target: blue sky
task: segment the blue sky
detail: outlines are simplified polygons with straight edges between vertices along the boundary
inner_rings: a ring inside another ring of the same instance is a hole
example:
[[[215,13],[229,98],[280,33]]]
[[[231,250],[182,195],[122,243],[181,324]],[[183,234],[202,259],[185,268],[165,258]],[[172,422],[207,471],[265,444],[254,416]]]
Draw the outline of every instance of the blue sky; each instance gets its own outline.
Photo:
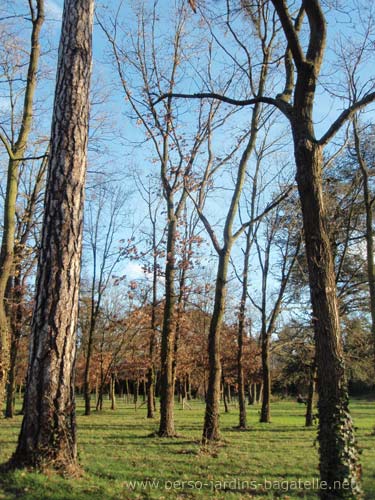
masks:
[[[98,110],[106,113],[110,119],[108,123],[124,132],[114,140],[108,132],[108,140],[103,140],[99,143],[101,150],[100,154],[90,152],[91,164],[89,168],[115,172],[118,177],[118,182],[131,182],[123,178],[123,172],[126,166],[134,170],[138,167],[142,172],[151,171],[156,172],[155,167],[146,160],[150,152],[145,148],[136,147],[129,149],[127,141],[139,139],[143,133],[126,117],[123,95],[115,87],[117,77],[108,61],[107,45],[99,26],[94,27],[94,55],[93,82],[94,92],[99,88],[110,94],[110,99],[105,105],[105,109],[94,107],[93,114]],[[334,65],[335,53],[338,49],[337,40],[338,36],[351,32],[353,36],[352,40],[354,45],[356,33],[359,29],[358,16],[350,13],[350,8],[330,19],[327,55],[327,62],[322,73],[322,86],[318,90],[317,104],[315,108],[316,125],[318,136],[325,131],[332,120],[337,117],[345,104],[340,98],[335,98],[327,92],[332,83],[339,83],[339,65]],[[45,0],[46,6],[46,17],[45,30],[50,32],[55,50],[60,34],[60,29],[63,1],[57,0]],[[282,132],[285,137],[285,152],[280,153],[278,161],[282,162],[286,159],[290,159],[290,172],[293,172],[293,161],[291,149],[291,138],[288,134],[286,121],[282,118],[276,128],[276,133]],[[135,262],[130,262],[123,266],[121,272],[127,274],[130,279],[141,277],[140,265]],[[225,200],[225,195],[220,194],[212,203],[210,209],[210,216],[220,219],[221,209]],[[144,207],[141,203],[137,202],[133,203],[133,221],[138,225],[144,216]],[[367,77],[374,61],[371,59],[360,72],[360,76]],[[113,8],[118,4],[118,0],[98,4],[98,13],[102,12],[102,6]],[[192,27],[197,26],[203,21],[198,14],[193,16],[190,21]],[[238,114],[239,126],[246,125],[245,115],[249,111],[245,111]],[[52,80],[43,82],[52,97],[53,85]],[[166,9],[170,8],[171,2],[166,0],[161,0],[160,5]],[[17,0],[17,9],[21,9],[27,3],[23,0]],[[270,162],[267,173],[272,177],[272,170],[276,167]],[[49,127],[50,117],[45,115],[46,131]],[[123,6],[127,12],[130,8],[130,1],[126,1]],[[372,117],[373,105],[367,113],[367,118]],[[216,68],[221,67],[221,62],[218,58],[216,62]],[[163,19],[159,20],[161,32],[163,29]],[[56,57],[52,53],[50,61],[56,61]],[[0,98],[0,107],[7,105]],[[236,249],[234,255],[241,255],[240,250]],[[346,43],[350,45],[350,39],[346,36]],[[354,2],[348,2],[347,5],[354,5]],[[105,149],[107,157],[103,154]],[[228,178],[224,177],[224,183]]]

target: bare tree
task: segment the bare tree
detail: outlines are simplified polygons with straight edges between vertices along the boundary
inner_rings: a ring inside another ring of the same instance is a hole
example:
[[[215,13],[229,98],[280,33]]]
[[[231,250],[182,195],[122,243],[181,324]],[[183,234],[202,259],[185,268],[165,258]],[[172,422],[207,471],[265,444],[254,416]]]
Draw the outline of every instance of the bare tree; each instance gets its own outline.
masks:
[[[155,156],[155,161],[160,167],[160,175],[165,203],[167,224],[166,239],[165,292],[164,314],[161,341],[161,358],[160,393],[161,409],[159,431],[160,436],[169,437],[175,435],[174,416],[174,387],[173,364],[175,348],[177,294],[176,286],[176,248],[178,223],[183,213],[188,197],[188,182],[194,166],[207,139],[210,124],[219,108],[217,104],[211,107],[211,112],[205,113],[206,106],[203,102],[199,103],[197,111],[198,123],[190,138],[179,134],[179,111],[172,98],[166,100],[163,107],[158,111],[153,102],[155,94],[161,93],[165,89],[172,93],[186,65],[181,63],[187,59],[188,50],[182,50],[188,16],[184,1],[178,4],[173,24],[173,40],[167,37],[163,49],[158,40],[157,25],[157,1],[149,12],[142,5],[138,14],[137,35],[131,37],[132,51],[123,49],[120,40],[122,30],[118,20],[118,12],[115,18],[110,20],[113,25],[109,28],[99,21],[111,46],[115,66],[124,92],[138,124],[142,125],[145,131],[147,140],[151,142]]]
[[[86,229],[87,243],[90,249],[92,269],[91,283],[89,292],[90,300],[90,318],[85,335],[85,340],[87,344],[84,377],[85,415],[91,415],[91,398],[90,375],[91,360],[94,348],[94,339],[97,321],[100,313],[102,299],[111,280],[116,267],[125,251],[115,247],[117,233],[120,226],[121,211],[126,201],[126,197],[121,189],[112,189],[108,184],[98,185],[87,203]]]
[[[259,303],[253,299],[250,300],[259,312],[261,317],[261,330],[260,334],[262,365],[263,388],[262,397],[262,405],[260,417],[260,423],[270,423],[271,379],[270,346],[272,334],[274,333],[288,283],[299,252],[301,239],[295,219],[282,214],[284,206],[280,205],[266,221],[264,249],[257,235],[255,241],[262,277],[261,294],[261,302]],[[280,271],[278,288],[273,295],[273,301],[269,296],[269,282],[272,270],[271,253],[273,249],[279,247],[280,261],[276,264]]]

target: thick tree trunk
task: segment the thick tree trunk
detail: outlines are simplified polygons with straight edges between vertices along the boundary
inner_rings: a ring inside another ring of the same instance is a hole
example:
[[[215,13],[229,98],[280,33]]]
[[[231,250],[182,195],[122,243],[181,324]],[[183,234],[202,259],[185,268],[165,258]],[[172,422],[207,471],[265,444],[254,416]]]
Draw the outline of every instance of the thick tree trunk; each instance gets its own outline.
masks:
[[[227,273],[230,254],[230,249],[223,249],[219,255],[218,271],[216,280],[214,309],[210,324],[209,333],[209,345],[208,349],[209,359],[209,372],[208,385],[206,397],[206,405],[205,416],[202,440],[203,444],[220,439],[219,428],[219,412],[221,371],[220,348],[220,332],[224,314],[227,279]]]
[[[333,258],[326,227],[326,218],[322,191],[323,147],[330,138],[330,133],[324,135],[319,143],[315,138],[313,119],[313,110],[316,88],[326,46],[326,22],[319,0],[303,1],[303,9],[308,19],[309,30],[308,43],[302,44],[285,2],[281,0],[272,0],[283,28],[286,40],[286,52],[293,60],[298,75],[294,86],[293,71],[287,68],[286,88],[282,97],[287,99],[294,90],[293,103],[285,108],[292,127],[297,172],[296,177],[302,210],[306,253],[308,265],[316,349],[317,383],[319,398],[318,409],[319,413],[320,479],[327,484],[327,489],[321,490],[320,497],[325,500],[357,498],[361,497],[361,470],[352,421],[348,407],[348,396],[339,319]],[[349,487],[340,489],[334,488],[335,483],[345,483]],[[329,129],[332,133],[340,128],[340,123],[336,123],[336,127]]]
[[[361,471],[354,433],[354,428],[348,407],[348,397],[338,311],[334,268],[331,249],[325,222],[326,218],[322,192],[322,169],[323,163],[322,148],[311,140],[311,127],[301,129],[302,117],[300,124],[293,127],[297,173],[296,177],[300,196],[303,218],[306,252],[307,257],[316,346],[317,382],[319,397],[318,409],[319,415],[320,471],[322,481],[326,481],[332,489],[335,481],[348,482],[350,488],[333,493],[321,492],[322,499],[343,498],[357,498],[360,494],[360,481]]]
[[[83,203],[88,132],[89,96],[89,87],[91,68],[91,45],[93,13],[93,0],[65,0],[51,135],[51,148],[48,172],[40,255],[39,256],[36,289],[36,300],[32,324],[28,380],[25,398],[25,412],[17,449],[12,459],[12,465],[19,466],[50,467],[73,472],[77,464],[76,425],[74,390],[74,370],[82,235]]]

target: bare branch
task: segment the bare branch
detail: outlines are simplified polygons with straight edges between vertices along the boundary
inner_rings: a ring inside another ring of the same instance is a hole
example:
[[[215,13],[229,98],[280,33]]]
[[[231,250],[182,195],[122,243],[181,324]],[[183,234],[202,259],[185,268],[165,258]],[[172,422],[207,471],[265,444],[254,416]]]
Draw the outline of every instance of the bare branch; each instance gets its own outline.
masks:
[[[213,92],[204,92],[200,93],[189,94],[181,93],[170,93],[164,94],[158,97],[153,103],[154,106],[165,99],[174,98],[197,99],[216,99],[226,103],[231,104],[237,106],[245,106],[254,105],[260,103],[268,104],[272,105],[276,107],[289,119],[291,118],[291,114],[292,108],[290,104],[282,100],[269,97],[256,97],[249,99],[240,100],[231,98],[230,97]]]
[[[325,134],[317,141],[319,145],[323,146],[327,144],[332,138],[340,129],[346,121],[350,120],[354,116],[356,112],[363,108],[367,105],[375,101],[375,92],[371,92],[358,101],[354,103],[342,112],[329,128]]]
[[[293,56],[293,59],[298,70],[302,67],[305,62],[305,57],[301,46],[298,37],[297,33],[294,26],[286,4],[285,0],[272,0],[273,4],[281,22],[288,44]]]
[[[278,197],[265,208],[263,212],[252,219],[243,224],[236,232],[233,236],[233,239],[237,239],[243,232],[246,228],[255,223],[259,221],[266,215],[282,202],[282,201],[288,197],[295,188],[295,186],[291,185]]]

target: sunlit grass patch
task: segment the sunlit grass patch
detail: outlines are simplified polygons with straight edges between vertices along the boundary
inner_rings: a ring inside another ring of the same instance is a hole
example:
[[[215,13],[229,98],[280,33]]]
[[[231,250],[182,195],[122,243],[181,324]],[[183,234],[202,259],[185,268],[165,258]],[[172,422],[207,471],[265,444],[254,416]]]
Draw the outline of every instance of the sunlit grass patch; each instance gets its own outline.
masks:
[[[0,475],[0,499],[49,499],[53,500],[86,499],[181,499],[192,498],[241,499],[252,498],[261,499],[280,498],[293,500],[318,498],[312,489],[294,489],[295,483],[318,480],[318,456],[315,444],[316,428],[304,428],[304,408],[294,402],[280,401],[272,405],[272,424],[259,424],[258,419],[259,406],[249,406],[249,429],[245,431],[234,429],[238,422],[237,408],[233,404],[228,414],[223,413],[220,418],[223,440],[211,450],[202,449],[200,442],[204,410],[203,402],[193,402],[190,410],[182,410],[176,402],[176,424],[178,437],[171,439],[160,438],[152,434],[157,428],[157,421],[147,420],[144,406],[136,411],[133,406],[120,401],[116,410],[105,409],[101,413],[95,412],[89,417],[83,416],[83,402],[78,398],[77,414],[78,418],[79,456],[84,473],[80,479],[65,479],[53,473],[46,475],[21,471]],[[371,435],[375,420],[375,402],[353,401],[351,406],[356,425],[359,443],[363,451],[364,488],[368,499],[375,498],[375,436]],[[2,462],[9,458],[15,448],[21,417],[17,416],[14,420],[2,420],[0,427],[0,458]],[[270,484],[275,485],[280,484],[280,488],[269,488]]]

